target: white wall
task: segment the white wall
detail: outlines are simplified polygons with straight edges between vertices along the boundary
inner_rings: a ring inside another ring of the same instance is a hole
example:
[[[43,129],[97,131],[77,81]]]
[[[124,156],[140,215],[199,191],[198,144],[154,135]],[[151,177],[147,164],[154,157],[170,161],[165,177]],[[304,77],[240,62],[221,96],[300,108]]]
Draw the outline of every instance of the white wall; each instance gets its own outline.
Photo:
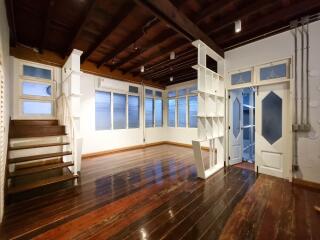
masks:
[[[312,131],[307,134],[300,134],[298,145],[298,158],[300,170],[296,176],[297,177],[306,180],[320,183],[320,116],[320,43],[320,21],[310,24],[310,70],[312,74],[310,78],[310,118],[312,127]],[[288,31],[241,47],[229,51],[225,53],[227,72],[228,72],[261,64],[294,56],[294,45],[293,38],[290,32]]]
[[[5,4],[3,0],[1,0],[0,3],[0,60],[2,63],[4,68],[5,86],[4,92],[5,96],[5,109],[4,113],[6,122],[5,123],[5,136],[8,135],[10,110],[9,93],[10,86],[9,85],[10,81],[9,75],[10,71],[9,44],[9,29],[6,14]],[[4,177],[6,162],[5,164],[6,158],[7,137],[6,137],[3,147],[0,151],[3,151],[5,157],[0,163],[0,223],[2,220],[3,215],[4,199]]]

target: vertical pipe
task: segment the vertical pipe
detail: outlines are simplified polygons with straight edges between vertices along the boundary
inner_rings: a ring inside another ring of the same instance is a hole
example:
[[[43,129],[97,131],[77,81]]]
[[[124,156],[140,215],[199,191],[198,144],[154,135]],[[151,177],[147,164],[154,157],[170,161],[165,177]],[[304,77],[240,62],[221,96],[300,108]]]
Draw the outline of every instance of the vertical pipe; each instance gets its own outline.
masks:
[[[309,123],[309,113],[310,109],[309,102],[310,98],[309,100],[309,46],[309,25],[307,22],[306,28],[306,32],[305,30],[306,36],[306,102],[307,106],[306,111],[306,122],[309,128],[310,121]]]
[[[304,123],[304,103],[305,105],[304,98],[304,64],[304,23],[302,20],[301,32],[300,30],[301,36],[301,117],[300,115],[301,121],[302,126]]]

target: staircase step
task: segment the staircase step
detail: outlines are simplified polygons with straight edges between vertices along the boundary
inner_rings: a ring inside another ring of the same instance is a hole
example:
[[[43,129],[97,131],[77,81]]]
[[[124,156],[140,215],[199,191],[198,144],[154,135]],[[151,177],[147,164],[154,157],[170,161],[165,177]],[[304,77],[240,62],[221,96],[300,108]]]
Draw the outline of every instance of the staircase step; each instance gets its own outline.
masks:
[[[20,138],[37,137],[56,136],[57,136],[65,135],[65,126],[32,126],[20,125],[14,126],[10,126],[10,138]]]
[[[9,164],[14,163],[18,163],[31,161],[36,160],[50,158],[59,157],[67,155],[71,155],[73,153],[70,151],[64,151],[66,152],[61,152],[45,154],[36,155],[24,157],[14,158],[9,159]]]
[[[13,151],[14,150],[28,149],[35,148],[49,147],[54,146],[59,146],[68,145],[71,143],[67,142],[64,142],[60,143],[56,143],[40,144],[29,145],[21,146],[15,146],[9,147],[9,150]]]
[[[17,125],[30,126],[52,126],[57,125],[59,124],[58,120],[11,120],[11,124],[17,126]]]
[[[74,176],[74,175],[70,173],[64,175],[52,177],[42,180],[37,181],[27,184],[18,185],[18,186],[9,187],[7,193],[9,194],[13,194],[30,190],[38,188],[47,186],[52,184],[59,183],[75,179],[78,176]]]
[[[51,164],[45,165],[37,167],[28,168],[19,170],[14,171],[16,172],[9,173],[9,178],[17,177],[22,176],[29,175],[37,173],[51,170],[56,169],[72,166],[73,166],[73,162],[61,162],[63,163]]]

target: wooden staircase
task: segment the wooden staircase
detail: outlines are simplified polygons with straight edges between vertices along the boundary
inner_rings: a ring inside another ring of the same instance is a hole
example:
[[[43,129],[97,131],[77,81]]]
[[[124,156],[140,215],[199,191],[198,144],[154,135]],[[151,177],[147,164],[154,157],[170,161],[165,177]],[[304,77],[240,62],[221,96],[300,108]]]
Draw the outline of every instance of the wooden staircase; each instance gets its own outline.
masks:
[[[74,165],[72,161],[72,152],[68,149],[70,144],[64,126],[59,125],[58,120],[11,120],[10,124],[7,169],[7,190],[6,192],[9,197],[16,194],[40,190],[42,193],[44,188],[50,188],[51,186],[77,180],[77,175],[75,175],[68,169]]]

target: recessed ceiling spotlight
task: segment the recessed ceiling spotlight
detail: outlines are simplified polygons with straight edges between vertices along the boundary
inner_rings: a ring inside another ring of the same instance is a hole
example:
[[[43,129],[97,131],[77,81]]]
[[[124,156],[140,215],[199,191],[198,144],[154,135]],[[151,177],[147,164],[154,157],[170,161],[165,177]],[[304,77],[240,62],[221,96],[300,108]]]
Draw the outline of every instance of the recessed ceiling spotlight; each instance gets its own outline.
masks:
[[[170,78],[170,82],[172,82],[173,81],[173,77],[171,76]]]
[[[241,20],[237,20],[236,22],[235,20],[235,32],[237,33],[241,32],[242,28],[241,24]]]
[[[175,58],[175,52],[173,50],[170,54],[170,60],[176,59]]]
[[[140,70],[143,74],[144,70],[145,70],[143,64],[140,69]]]

